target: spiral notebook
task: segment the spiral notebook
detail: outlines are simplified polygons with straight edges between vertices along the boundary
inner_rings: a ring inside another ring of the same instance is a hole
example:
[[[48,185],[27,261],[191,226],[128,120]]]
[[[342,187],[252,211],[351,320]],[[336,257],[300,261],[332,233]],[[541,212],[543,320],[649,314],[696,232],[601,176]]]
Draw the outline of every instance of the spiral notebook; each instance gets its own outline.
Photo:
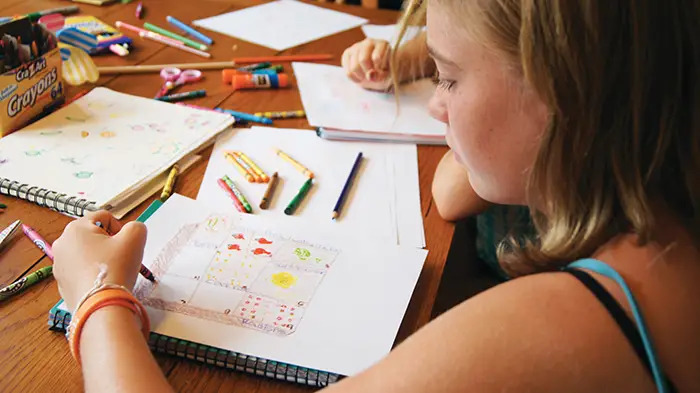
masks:
[[[82,98],[23,129],[0,139],[0,193],[32,202],[72,216],[82,216],[87,211],[106,209],[119,218],[152,194],[164,180],[163,174],[174,164],[187,158],[213,140],[215,136],[233,123],[233,118],[228,115],[185,107],[116,92],[105,88],[96,88]]]
[[[206,205],[175,194],[146,221],[149,232],[143,262],[158,277],[155,284],[139,277],[133,292],[147,308],[151,321],[152,333],[148,342],[152,350],[244,372],[320,387],[335,381],[341,376],[354,375],[376,363],[390,351],[427,254],[427,250],[389,245],[360,235],[338,235],[330,231],[320,231],[312,225],[287,222],[259,216],[214,211]],[[65,305],[58,303],[49,314],[49,327],[55,330],[65,328],[71,319]]]

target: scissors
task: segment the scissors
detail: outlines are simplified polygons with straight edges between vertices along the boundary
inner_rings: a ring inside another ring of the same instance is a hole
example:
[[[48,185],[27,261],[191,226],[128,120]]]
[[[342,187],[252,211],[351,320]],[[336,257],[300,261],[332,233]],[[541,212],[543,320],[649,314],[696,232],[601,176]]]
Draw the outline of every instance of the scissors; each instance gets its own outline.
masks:
[[[171,67],[161,69],[160,75],[165,81],[165,83],[158,93],[155,98],[161,97],[169,93],[176,88],[185,84],[195,82],[202,79],[202,73],[198,70],[185,70],[183,71],[177,68]]]
[[[0,248],[4,247],[10,240],[21,224],[21,220],[17,220],[14,222],[6,228],[1,232],[0,233]]]

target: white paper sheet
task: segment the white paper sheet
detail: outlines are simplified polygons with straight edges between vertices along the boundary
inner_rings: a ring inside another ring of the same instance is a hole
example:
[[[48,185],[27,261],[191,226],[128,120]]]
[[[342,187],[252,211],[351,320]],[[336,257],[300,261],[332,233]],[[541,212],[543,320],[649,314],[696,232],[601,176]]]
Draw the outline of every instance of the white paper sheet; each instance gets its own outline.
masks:
[[[425,246],[417,164],[417,151],[415,145],[376,144],[360,142],[346,142],[328,141],[317,137],[313,131],[254,127],[250,129],[235,130],[221,135],[212,153],[198,196],[197,200],[224,210],[235,211],[232,201],[217,185],[216,180],[227,174],[235,183],[252,205],[255,214],[281,222],[302,223],[313,223],[316,227],[331,231],[341,231],[347,234],[359,233],[386,243],[420,248]],[[224,156],[224,151],[242,151],[269,175],[277,171],[281,177],[269,210],[261,210],[258,206],[267,185],[259,183],[248,183]],[[275,154],[275,147],[280,149],[304,165],[316,175],[314,185],[294,215],[288,217],[283,211],[306,179],[299,171]],[[339,219],[332,222],[331,214],[358,152],[362,152],[364,160]]]
[[[303,223],[280,222],[267,217],[248,215],[211,215],[208,206],[174,194],[146,223],[149,233],[143,262],[152,269],[160,281],[155,288],[143,278],[139,278],[135,293],[147,304],[153,331],[161,334],[281,362],[348,375],[356,374],[385,356],[390,351],[428,251],[377,243],[361,236],[341,236]],[[236,267],[240,263],[260,266],[255,277],[248,278],[246,290],[239,285]],[[271,251],[271,255],[256,255],[244,243],[265,240],[262,247]],[[296,296],[304,297],[297,315],[291,315],[293,305],[284,303]],[[267,276],[266,269],[282,265],[284,280],[279,282],[278,276]],[[311,254],[303,254],[284,247],[289,244],[300,244]],[[272,321],[282,324],[289,317],[294,326],[271,327]],[[182,228],[195,228],[192,223],[201,223],[194,232],[181,231]],[[228,243],[243,244],[240,250],[233,250]],[[228,254],[234,267],[220,260]],[[276,307],[263,308],[271,300]],[[252,295],[251,304],[244,303]]]
[[[351,130],[428,135],[444,135],[446,130],[445,125],[434,119],[428,114],[428,103],[434,91],[434,87],[430,81],[425,79],[400,86],[400,105],[397,109],[396,98],[393,94],[370,91],[364,89],[349,79],[342,67],[308,63],[292,63],[308,121],[313,126]]]
[[[105,88],[96,88],[79,100],[23,129],[0,139],[0,177],[95,202],[98,207],[108,204],[115,205],[205,143],[232,123],[231,116],[180,106],[115,92]]]
[[[193,21],[194,25],[281,51],[359,26],[368,20],[348,14],[292,0],[280,0],[212,17]]]
[[[395,44],[398,33],[398,25],[394,24],[390,25],[375,25],[368,24],[361,26],[361,28],[366,37],[369,38],[384,40],[390,42],[392,46]],[[406,31],[403,38],[402,37],[401,45],[412,39],[420,33],[424,29],[421,27],[413,26],[409,26]]]

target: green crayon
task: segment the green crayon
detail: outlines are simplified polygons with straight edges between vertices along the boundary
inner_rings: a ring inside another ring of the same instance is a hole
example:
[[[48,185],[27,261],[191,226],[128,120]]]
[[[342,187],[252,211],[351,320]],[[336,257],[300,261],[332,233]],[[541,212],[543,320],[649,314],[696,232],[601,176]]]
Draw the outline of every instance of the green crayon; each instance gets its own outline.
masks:
[[[292,215],[307,194],[311,187],[313,183],[313,179],[309,178],[302,186],[298,192],[285,209],[284,212],[287,215]]]
[[[252,213],[252,207],[242,193],[236,186],[234,182],[225,174],[221,179],[229,186],[243,206],[248,213]]]
[[[52,266],[47,266],[36,271],[26,276],[4,288],[0,289],[0,301],[5,300],[21,292],[25,289],[35,284],[52,275]]]

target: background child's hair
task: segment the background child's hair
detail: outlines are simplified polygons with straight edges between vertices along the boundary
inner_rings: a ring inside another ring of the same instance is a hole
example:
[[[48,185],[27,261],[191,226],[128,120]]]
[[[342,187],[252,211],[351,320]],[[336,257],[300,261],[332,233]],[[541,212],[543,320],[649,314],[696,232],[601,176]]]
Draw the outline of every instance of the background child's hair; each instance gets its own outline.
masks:
[[[427,1],[437,7],[448,7],[454,25],[463,31],[455,31],[455,40],[461,33],[501,55],[549,107],[550,119],[528,181],[528,194],[540,210],[532,215],[539,235],[538,242],[523,245],[511,242],[501,249],[501,262],[511,275],[554,269],[573,260],[588,256],[616,235],[626,232],[636,233],[641,245],[654,240],[658,210],[670,211],[685,225],[697,242],[700,220],[697,216],[700,199],[700,72],[700,2],[692,0],[659,1],[655,0],[616,1],[526,0],[415,0],[408,2],[402,22],[404,27],[424,17]]]

